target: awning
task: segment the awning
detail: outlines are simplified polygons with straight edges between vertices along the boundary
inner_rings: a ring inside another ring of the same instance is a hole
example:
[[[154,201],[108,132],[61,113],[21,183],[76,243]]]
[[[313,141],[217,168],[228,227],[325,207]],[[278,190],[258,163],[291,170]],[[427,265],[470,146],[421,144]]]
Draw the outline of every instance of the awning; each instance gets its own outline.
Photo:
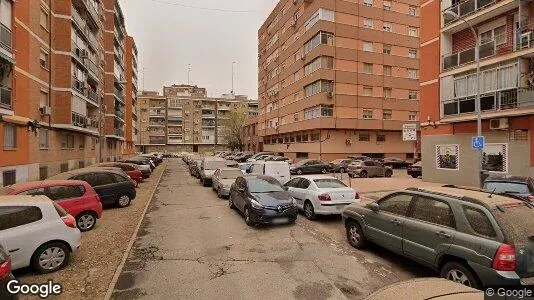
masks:
[[[32,122],[34,120],[25,117],[13,115],[13,116],[4,115],[1,117],[2,121],[9,123],[20,125],[28,125],[28,122]]]

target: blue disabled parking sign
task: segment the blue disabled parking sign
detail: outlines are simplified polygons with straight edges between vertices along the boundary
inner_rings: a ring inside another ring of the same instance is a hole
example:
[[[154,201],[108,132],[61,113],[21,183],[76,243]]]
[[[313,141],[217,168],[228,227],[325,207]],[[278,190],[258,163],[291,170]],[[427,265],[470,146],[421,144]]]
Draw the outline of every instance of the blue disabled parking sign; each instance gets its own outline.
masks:
[[[484,147],[485,141],[485,137],[483,136],[476,136],[472,138],[472,148],[477,150],[479,149],[483,149]]]

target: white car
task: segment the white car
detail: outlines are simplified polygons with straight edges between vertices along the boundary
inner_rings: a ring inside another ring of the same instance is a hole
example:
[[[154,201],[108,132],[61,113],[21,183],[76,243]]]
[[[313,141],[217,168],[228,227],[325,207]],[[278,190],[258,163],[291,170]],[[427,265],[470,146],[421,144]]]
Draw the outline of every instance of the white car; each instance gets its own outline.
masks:
[[[277,161],[257,161],[252,163],[251,162],[251,167],[247,170],[247,174],[254,175],[261,175],[270,176],[278,180],[281,185],[285,184],[290,178],[290,167],[287,162]]]
[[[343,182],[332,176],[318,175],[309,175],[305,176],[298,176],[293,178],[283,186],[295,200],[298,208],[303,211],[305,216],[311,220],[315,219],[316,215],[326,215],[341,214],[344,207],[353,203],[360,201],[358,193],[353,189],[346,186]]]
[[[0,196],[0,244],[10,253],[13,270],[30,266],[39,273],[48,273],[56,271],[66,266],[69,262],[71,253],[80,247],[81,233],[77,227],[75,219],[46,196]]]

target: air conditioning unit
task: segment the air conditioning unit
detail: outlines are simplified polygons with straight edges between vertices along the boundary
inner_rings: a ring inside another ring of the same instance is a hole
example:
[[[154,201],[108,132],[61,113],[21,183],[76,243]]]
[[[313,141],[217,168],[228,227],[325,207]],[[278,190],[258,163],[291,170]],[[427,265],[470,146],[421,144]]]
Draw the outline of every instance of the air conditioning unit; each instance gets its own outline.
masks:
[[[497,130],[508,129],[509,127],[508,119],[506,118],[500,118],[498,119],[491,119],[490,122],[490,129]]]
[[[42,116],[43,115],[49,115],[47,116],[51,115],[51,107],[49,106],[43,106],[39,108],[39,110]]]
[[[352,140],[350,139],[346,139],[345,144],[346,142],[347,147],[348,146],[352,145]]]
[[[327,98],[333,98],[333,92],[327,92]]]

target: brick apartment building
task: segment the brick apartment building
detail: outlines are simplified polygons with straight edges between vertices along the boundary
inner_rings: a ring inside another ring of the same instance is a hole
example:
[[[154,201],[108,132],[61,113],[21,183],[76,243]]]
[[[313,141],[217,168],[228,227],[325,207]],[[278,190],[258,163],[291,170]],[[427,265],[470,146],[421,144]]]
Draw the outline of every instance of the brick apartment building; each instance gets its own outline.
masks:
[[[480,71],[480,103],[482,118],[482,133],[486,139],[486,146],[483,150],[483,169],[491,174],[534,175],[534,23],[534,3],[530,1],[494,0],[439,1],[431,0],[421,5],[421,122],[424,180],[474,186],[478,185],[477,151],[472,149],[471,140],[476,134],[477,105],[476,49],[476,38],[468,24],[470,24],[479,40]]]
[[[419,99],[419,1],[413,0],[400,1],[366,0],[355,1],[301,0],[281,0],[258,31],[259,45],[259,112],[257,133],[263,138],[263,150],[282,152],[290,158],[320,158],[327,160],[344,157],[348,154],[362,154],[374,157],[394,156],[411,159],[414,154],[414,142],[402,142],[401,130],[404,123],[418,123]]]
[[[0,186],[20,182],[43,179],[63,171],[84,167],[101,160],[113,160],[134,152],[132,136],[115,138],[131,144],[129,149],[119,144],[115,149],[113,139],[105,138],[106,130],[103,108],[108,86],[112,87],[116,79],[107,75],[109,65],[113,70],[113,34],[108,35],[109,21],[123,15],[116,0],[74,0],[64,1],[56,0],[38,1],[22,0],[18,1],[0,0],[0,77]],[[136,50],[132,39],[129,65],[134,65]],[[132,85],[135,80],[129,72],[123,78]],[[128,99],[130,106],[134,105],[135,97],[130,92]],[[120,29],[124,35],[124,18]],[[132,116],[123,116],[126,120]]]
[[[226,143],[224,139],[222,125],[231,110],[242,109],[248,111],[249,116],[254,117],[257,113],[258,105],[256,100],[249,100],[246,96],[230,94],[226,94],[219,98],[207,97],[206,89],[191,85],[174,85],[163,87],[163,95],[159,95],[158,92],[143,91],[138,95],[139,127],[141,131],[138,142],[138,149],[143,152],[178,152],[182,151],[203,152],[226,149]]]

